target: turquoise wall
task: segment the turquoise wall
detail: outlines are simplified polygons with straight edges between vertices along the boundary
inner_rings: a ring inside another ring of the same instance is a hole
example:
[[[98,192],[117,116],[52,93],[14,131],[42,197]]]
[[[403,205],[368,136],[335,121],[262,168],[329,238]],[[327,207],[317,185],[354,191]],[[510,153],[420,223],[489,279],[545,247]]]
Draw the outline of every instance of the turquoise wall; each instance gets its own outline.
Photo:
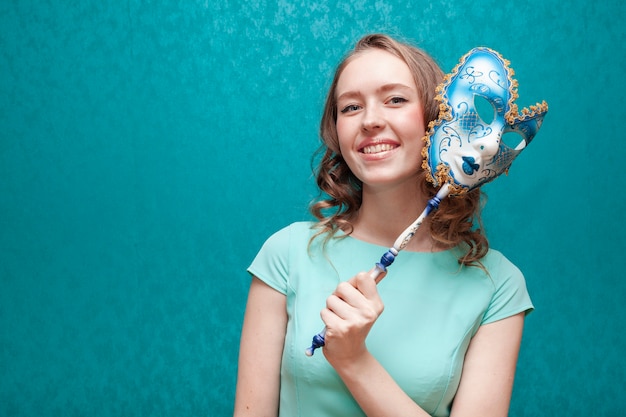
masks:
[[[520,106],[546,99],[551,108],[541,132],[505,177],[484,187],[490,196],[484,217],[493,246],[503,251],[524,270],[537,309],[528,319],[511,408],[511,416],[617,416],[626,414],[624,305],[626,290],[623,268],[625,199],[621,191],[626,141],[625,29],[626,7],[621,1],[553,0],[515,2],[492,0],[315,2],[301,1],[48,1],[4,0],[0,10],[0,416],[227,416],[232,413],[239,336],[249,278],[244,270],[266,237],[287,223],[308,218],[306,206],[315,193],[309,159],[317,144],[317,122],[332,69],[346,50],[365,32],[383,31],[410,39],[432,53],[447,72],[471,46],[489,45],[510,60],[520,83]]]

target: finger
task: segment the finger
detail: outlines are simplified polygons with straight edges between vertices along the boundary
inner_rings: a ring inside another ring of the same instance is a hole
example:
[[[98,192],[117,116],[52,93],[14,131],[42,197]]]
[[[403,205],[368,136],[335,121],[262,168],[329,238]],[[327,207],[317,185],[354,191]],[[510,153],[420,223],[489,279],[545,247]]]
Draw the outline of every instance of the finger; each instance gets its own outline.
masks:
[[[363,296],[356,287],[356,283],[353,276],[350,280],[343,282],[339,283],[335,290],[332,294],[343,300],[349,304],[353,304],[359,301]]]
[[[368,299],[373,299],[378,297],[378,292],[376,282],[372,277],[370,273],[362,272],[353,277],[354,283],[353,282],[354,287]]]
[[[320,315],[320,316],[326,327],[328,329],[334,328],[338,320],[340,320],[336,314],[331,310],[327,308],[321,310]]]
[[[327,298],[326,305],[326,309],[341,319],[345,319],[351,315],[354,309],[354,307],[347,302],[345,300],[334,294]]]
[[[354,276],[356,288],[363,296],[367,302],[367,306],[372,309],[376,316],[380,315],[384,309],[384,305],[377,289],[376,281],[372,277],[370,273],[361,273]]]
[[[374,281],[371,276],[369,272],[365,272],[363,271],[358,273],[347,281],[345,281],[354,287],[354,288],[358,288],[358,284],[359,282],[364,280],[368,277],[370,281]]]
[[[377,268],[373,268],[369,273],[377,285],[387,274],[387,271],[381,271],[381,270]]]

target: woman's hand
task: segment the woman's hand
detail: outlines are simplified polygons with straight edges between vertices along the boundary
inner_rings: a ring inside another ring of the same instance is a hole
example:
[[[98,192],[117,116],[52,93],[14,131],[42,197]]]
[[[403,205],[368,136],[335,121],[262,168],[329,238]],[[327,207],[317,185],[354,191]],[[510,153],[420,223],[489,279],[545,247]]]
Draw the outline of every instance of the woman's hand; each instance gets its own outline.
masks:
[[[372,326],[383,311],[384,306],[377,289],[375,280],[367,272],[361,272],[349,280],[339,284],[334,292],[327,300],[326,307],[320,314],[326,326],[325,345],[323,351],[326,358],[331,365],[336,368],[357,361],[367,353],[365,340]]]

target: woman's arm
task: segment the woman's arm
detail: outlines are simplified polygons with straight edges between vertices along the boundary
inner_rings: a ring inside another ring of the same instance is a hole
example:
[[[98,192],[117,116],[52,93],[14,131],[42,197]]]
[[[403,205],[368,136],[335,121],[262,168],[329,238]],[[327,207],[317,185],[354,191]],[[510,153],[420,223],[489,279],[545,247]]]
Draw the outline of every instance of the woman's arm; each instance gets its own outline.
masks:
[[[280,369],[287,324],[286,297],[254,276],[251,284],[244,319],[240,346],[234,417],[250,416],[261,417],[270,416],[274,417],[278,415],[280,382]]]
[[[368,351],[365,344],[365,339],[371,327],[382,312],[383,307],[374,282],[367,274],[359,274],[348,282],[349,286],[342,283],[327,301],[327,308],[322,311],[322,317],[327,327],[326,342],[323,352],[329,362],[335,369],[365,413],[370,417],[394,415],[424,417],[429,416],[397,384],[384,368]],[[461,382],[452,409],[452,417],[476,416],[485,417],[507,416],[523,326],[524,312],[512,317],[482,326],[472,340],[466,355]]]
[[[450,417],[480,416],[493,417],[508,416],[510,402],[517,361],[522,337],[525,313],[520,313],[511,317],[481,326],[471,342],[465,357],[461,382],[454,401]]]
[[[378,294],[375,281],[366,273],[360,273],[346,283],[341,283],[327,301],[327,308],[322,311],[322,318],[327,328],[325,340],[324,355],[340,376],[353,396],[368,417],[380,416],[427,417],[430,416],[414,402],[397,384],[388,373],[366,348],[365,340],[372,326],[383,310],[383,304]]]

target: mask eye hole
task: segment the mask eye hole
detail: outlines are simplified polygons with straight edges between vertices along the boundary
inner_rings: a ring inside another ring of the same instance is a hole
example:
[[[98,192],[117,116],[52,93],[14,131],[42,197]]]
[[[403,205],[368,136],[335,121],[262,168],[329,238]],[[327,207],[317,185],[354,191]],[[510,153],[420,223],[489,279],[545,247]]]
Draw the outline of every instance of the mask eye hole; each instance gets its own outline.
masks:
[[[485,98],[476,94],[474,97],[474,107],[481,120],[487,125],[491,124],[495,118],[495,109],[491,102]]]
[[[501,139],[504,144],[510,148],[514,150],[522,150],[526,146],[526,142],[523,136],[519,133],[515,131],[508,131],[503,134]]]

